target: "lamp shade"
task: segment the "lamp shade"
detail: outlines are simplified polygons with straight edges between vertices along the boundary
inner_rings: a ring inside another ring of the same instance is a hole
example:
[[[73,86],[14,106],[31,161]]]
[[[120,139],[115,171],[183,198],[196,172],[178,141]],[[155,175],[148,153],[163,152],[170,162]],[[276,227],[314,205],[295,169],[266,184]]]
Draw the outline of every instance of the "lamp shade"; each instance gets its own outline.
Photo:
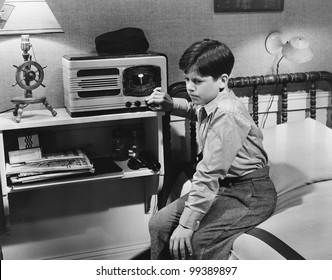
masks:
[[[45,0],[6,0],[1,10],[0,15],[0,35],[27,34],[55,33],[64,33],[61,27]]]
[[[310,61],[313,57],[313,52],[311,48],[310,47],[309,43],[304,37],[298,36],[299,37],[294,37],[282,47],[282,55],[288,60],[294,63],[304,63]]]

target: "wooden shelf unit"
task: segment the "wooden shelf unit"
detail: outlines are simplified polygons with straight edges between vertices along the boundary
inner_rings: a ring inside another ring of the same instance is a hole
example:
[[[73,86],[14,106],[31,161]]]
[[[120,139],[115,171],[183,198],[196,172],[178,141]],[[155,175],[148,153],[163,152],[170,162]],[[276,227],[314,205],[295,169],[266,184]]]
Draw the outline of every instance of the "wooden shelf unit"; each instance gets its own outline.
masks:
[[[20,123],[17,123],[12,113],[5,113],[0,115],[0,168],[1,184],[4,212],[6,219],[6,228],[9,229],[10,223],[10,208],[8,198],[8,194],[16,192],[63,186],[69,184],[88,184],[95,181],[104,180],[123,179],[145,177],[157,177],[157,186],[147,186],[148,192],[145,209],[149,212],[151,197],[157,194],[161,189],[163,184],[164,168],[164,163],[162,125],[162,113],[158,113],[150,111],[90,116],[86,117],[78,117],[72,118],[64,108],[56,109],[58,114],[54,117],[46,110],[41,110],[25,111]],[[142,168],[138,170],[132,170],[127,167],[127,161],[115,162],[122,168],[122,172],[116,173],[111,173],[63,178],[55,180],[48,180],[31,183],[13,184],[9,183],[6,172],[6,164],[8,161],[8,152],[17,136],[31,133],[35,133],[39,135],[42,149],[51,151],[72,148],[82,148],[87,150],[89,158],[108,155],[111,153],[111,138],[112,130],[119,127],[133,127],[139,125],[143,126],[145,133],[146,149],[161,165],[160,171],[155,173],[147,168]],[[156,179],[146,180],[147,184],[155,184]]]

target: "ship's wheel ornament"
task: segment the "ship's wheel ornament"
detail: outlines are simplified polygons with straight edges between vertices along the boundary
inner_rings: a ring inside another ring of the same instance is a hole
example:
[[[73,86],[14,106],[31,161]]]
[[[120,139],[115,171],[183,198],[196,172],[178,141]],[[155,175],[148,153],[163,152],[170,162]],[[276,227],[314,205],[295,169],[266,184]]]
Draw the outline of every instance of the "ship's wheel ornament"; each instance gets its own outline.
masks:
[[[20,122],[23,112],[23,110],[28,104],[43,103],[53,116],[55,116],[58,114],[46,100],[46,97],[33,97],[32,90],[36,89],[40,86],[46,87],[43,83],[44,77],[44,68],[40,64],[35,61],[32,61],[29,52],[31,45],[26,35],[22,40],[21,46],[23,53],[24,62],[20,66],[13,65],[16,69],[16,73],[15,78],[16,78],[16,82],[13,86],[19,85],[24,91],[24,96],[11,99],[11,102],[15,104],[15,108],[13,113],[16,117],[16,122]]]
[[[43,69],[47,67],[40,67],[42,66],[38,63],[34,61],[27,61],[25,62],[19,66],[15,66],[13,67],[17,68],[16,75],[16,81],[17,83],[22,89],[27,90],[33,90],[41,86],[45,87],[46,86],[42,84],[44,77],[44,71]]]

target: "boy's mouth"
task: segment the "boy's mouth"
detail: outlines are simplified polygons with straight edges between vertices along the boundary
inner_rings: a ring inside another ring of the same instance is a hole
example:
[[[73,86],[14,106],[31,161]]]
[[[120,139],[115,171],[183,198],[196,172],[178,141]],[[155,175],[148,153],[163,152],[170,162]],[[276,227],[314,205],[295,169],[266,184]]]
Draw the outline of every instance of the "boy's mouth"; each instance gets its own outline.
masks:
[[[200,101],[199,97],[197,96],[190,95],[190,98],[193,103],[199,103]]]
[[[195,95],[190,95],[191,100],[192,99],[194,99],[198,100],[199,98],[199,96]]]

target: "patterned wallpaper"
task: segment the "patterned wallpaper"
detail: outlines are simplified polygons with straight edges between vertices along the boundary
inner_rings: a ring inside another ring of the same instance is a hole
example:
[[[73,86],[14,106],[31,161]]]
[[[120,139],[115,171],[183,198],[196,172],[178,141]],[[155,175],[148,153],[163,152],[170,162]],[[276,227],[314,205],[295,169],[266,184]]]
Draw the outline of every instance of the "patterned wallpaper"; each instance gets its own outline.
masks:
[[[285,0],[284,12],[248,13],[214,13],[213,0],[73,0],[46,0],[64,30],[65,34],[31,36],[31,40],[37,60],[42,66],[46,66],[44,83],[46,88],[40,87],[34,91],[35,96],[44,95],[54,107],[63,107],[61,56],[67,54],[89,53],[95,51],[94,38],[103,33],[127,27],[139,27],[144,31],[150,45],[150,50],[161,52],[167,54],[169,65],[169,84],[182,80],[182,75],[177,66],[178,60],[183,51],[193,42],[206,38],[213,38],[223,41],[232,49],[236,59],[233,76],[239,76],[260,75],[272,73],[272,68],[276,59],[265,51],[264,42],[269,33],[277,30],[282,32],[287,40],[296,35],[303,35],[310,41],[315,54],[313,60],[304,64],[295,64],[285,61],[280,66],[280,73],[321,70],[332,71],[332,5],[332,0]],[[12,65],[19,65],[22,61],[20,46],[20,38],[16,36],[1,36],[0,41],[0,59],[1,63],[0,76],[1,100],[0,111],[11,108],[10,98],[22,94],[22,88],[12,86],[15,82],[15,69]],[[41,105],[32,105],[32,109]]]

